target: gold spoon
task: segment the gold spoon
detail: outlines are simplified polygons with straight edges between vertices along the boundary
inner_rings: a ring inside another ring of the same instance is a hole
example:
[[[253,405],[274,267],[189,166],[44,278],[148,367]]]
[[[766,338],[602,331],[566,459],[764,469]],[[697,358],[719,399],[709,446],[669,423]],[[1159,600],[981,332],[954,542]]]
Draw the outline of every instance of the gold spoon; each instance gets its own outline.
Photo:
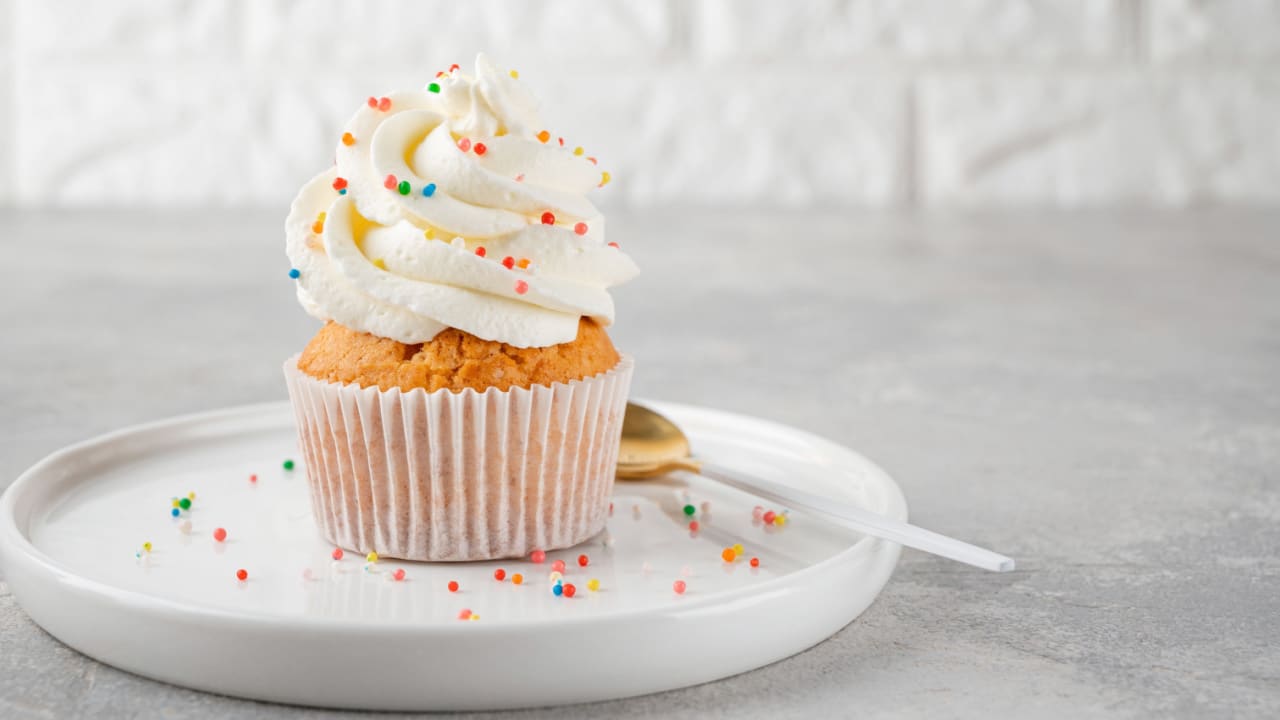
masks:
[[[677,470],[694,472],[752,495],[821,514],[857,531],[988,570],[1003,572],[1015,569],[1012,559],[985,549],[862,509],[847,503],[823,497],[760,478],[750,477],[740,472],[719,469],[691,457],[689,442],[679,427],[663,415],[639,405],[628,403],[624,420],[616,475],[621,480],[639,480],[659,476]]]

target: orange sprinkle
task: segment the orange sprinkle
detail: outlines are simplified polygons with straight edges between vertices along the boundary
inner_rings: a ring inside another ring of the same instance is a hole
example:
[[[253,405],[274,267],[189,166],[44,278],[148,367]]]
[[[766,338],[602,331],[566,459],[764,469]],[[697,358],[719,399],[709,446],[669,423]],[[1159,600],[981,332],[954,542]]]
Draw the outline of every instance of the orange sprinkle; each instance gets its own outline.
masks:
[[[353,145],[355,143],[355,139],[353,135],[348,132],[344,132],[341,137],[341,141],[344,145],[349,146]]]
[[[540,142],[545,143],[549,141],[550,135],[548,131],[544,130],[538,133],[536,137]]]
[[[517,262],[517,266],[522,269],[527,269],[530,264],[530,260],[527,258],[522,258]]]
[[[721,555],[722,559],[726,562],[732,562],[736,559],[736,554],[732,548],[725,548]]]
[[[511,578],[512,583],[516,585],[521,585],[523,582],[523,575],[519,573],[514,573]]]

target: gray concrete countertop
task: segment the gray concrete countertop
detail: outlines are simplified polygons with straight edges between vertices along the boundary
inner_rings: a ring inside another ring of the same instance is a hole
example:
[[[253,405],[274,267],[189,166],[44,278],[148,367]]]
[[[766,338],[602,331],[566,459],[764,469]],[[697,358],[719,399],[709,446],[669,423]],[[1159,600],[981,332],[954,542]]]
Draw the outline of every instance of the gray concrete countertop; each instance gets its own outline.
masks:
[[[918,524],[1014,555],[1020,570],[996,576],[909,551],[881,597],[859,620],[812,650],[758,671],[704,686],[611,703],[510,714],[537,718],[636,717],[1280,717],[1280,214],[1252,212],[985,215],[964,217],[671,211],[610,218],[610,230],[646,272],[615,295],[621,312],[614,339],[638,358],[636,393],[760,415],[811,430],[861,450],[897,476]],[[0,488],[42,456],[70,442],[132,423],[215,407],[285,398],[278,362],[301,347],[316,325],[295,305],[283,253],[280,214],[215,210],[164,214],[0,214],[0,407]],[[19,609],[0,576],[0,717],[289,717],[342,715],[211,696],[146,680],[90,661],[48,637]]]

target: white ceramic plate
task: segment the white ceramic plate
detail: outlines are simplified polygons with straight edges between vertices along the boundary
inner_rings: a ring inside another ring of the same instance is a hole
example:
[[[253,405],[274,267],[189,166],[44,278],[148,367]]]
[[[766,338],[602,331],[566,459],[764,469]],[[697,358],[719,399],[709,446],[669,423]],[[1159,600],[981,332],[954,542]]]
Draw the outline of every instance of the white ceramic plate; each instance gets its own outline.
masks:
[[[617,485],[607,532],[573,550],[552,553],[541,566],[527,560],[461,564],[369,563],[351,553],[338,563],[311,521],[303,467],[285,472],[281,461],[296,457],[292,412],[286,404],[267,404],[183,417],[120,431],[61,450],[30,469],[0,498],[0,559],[14,595],[33,619],[61,641],[103,662],[156,679],[228,695],[307,705],[390,710],[500,709],[618,698],[703,683],[759,667],[818,644],[857,617],[879,593],[897,562],[900,546],[847,531],[795,512],[783,528],[753,521],[754,499],[694,476]],[[650,403],[685,427],[699,457],[848,500],[905,521],[903,494],[885,472],[849,449],[797,430],[753,418],[689,406]],[[574,598],[553,596],[549,576],[553,559],[565,559]],[[179,519],[171,518],[171,500],[194,490],[197,499]],[[738,542],[747,558],[726,564],[720,552]],[[683,506],[697,506],[698,533],[690,533]],[[228,531],[225,543],[211,537],[218,526]],[[676,580],[687,583],[684,595],[672,591]],[[234,576],[241,567],[250,574],[244,583]],[[464,608],[480,619],[459,620]]]

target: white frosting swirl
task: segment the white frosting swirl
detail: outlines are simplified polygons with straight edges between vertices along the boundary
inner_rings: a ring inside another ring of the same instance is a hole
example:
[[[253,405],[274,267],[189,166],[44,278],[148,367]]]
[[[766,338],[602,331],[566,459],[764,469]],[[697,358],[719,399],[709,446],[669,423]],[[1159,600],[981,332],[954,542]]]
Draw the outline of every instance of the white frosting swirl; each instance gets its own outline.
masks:
[[[286,223],[287,253],[296,271],[298,299],[311,315],[404,343],[426,342],[448,326],[518,347],[546,346],[573,340],[583,314],[610,325],[615,312],[607,288],[630,279],[639,271],[629,257],[604,241],[604,219],[584,195],[605,178],[592,160],[546,136],[532,97],[514,77],[500,72],[481,54],[474,79],[455,71],[434,79],[426,90],[370,99],[348,123],[336,151],[336,166],[307,182],[295,200]]]

